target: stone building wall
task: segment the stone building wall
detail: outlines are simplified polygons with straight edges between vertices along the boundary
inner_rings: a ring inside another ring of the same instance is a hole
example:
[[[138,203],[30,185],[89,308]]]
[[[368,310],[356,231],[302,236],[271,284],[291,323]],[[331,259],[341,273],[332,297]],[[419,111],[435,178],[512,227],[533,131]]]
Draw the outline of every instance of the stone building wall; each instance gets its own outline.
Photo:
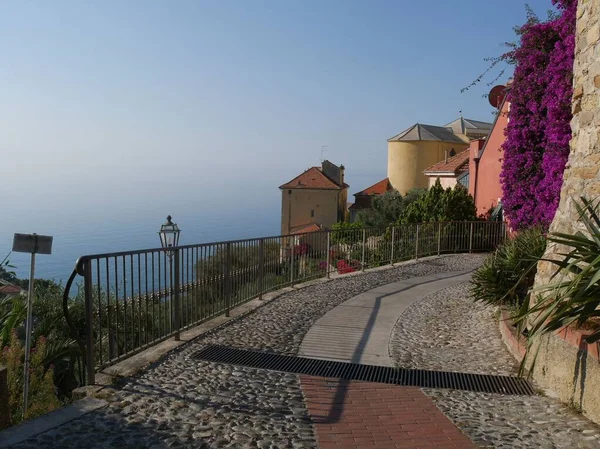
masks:
[[[578,220],[578,214],[574,206],[574,200],[583,195],[590,199],[600,196],[600,0],[579,0],[577,15],[576,42],[574,73],[573,118],[571,124],[573,132],[569,157],[564,176],[559,207],[550,228],[551,232],[572,233],[584,227]],[[569,348],[557,341],[559,337],[555,335],[545,339],[542,358],[537,363],[533,375],[538,383],[557,392],[563,400],[579,407],[593,420],[600,423],[600,389],[590,387],[600,381],[600,364],[597,359],[591,358],[584,349]],[[546,262],[540,262],[535,285],[542,285],[548,283],[555,267]],[[549,247],[545,256],[552,257],[561,248]],[[568,357],[565,351],[573,353]]]

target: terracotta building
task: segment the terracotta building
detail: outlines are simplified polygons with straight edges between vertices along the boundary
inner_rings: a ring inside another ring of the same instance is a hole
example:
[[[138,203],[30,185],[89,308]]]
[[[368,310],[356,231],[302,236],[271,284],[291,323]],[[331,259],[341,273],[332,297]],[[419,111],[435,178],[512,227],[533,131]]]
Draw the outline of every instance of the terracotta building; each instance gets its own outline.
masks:
[[[443,188],[452,188],[458,183],[462,185],[466,188],[469,188],[469,161],[470,151],[466,150],[460,153],[446,159],[433,165],[425,170],[424,173],[429,179],[428,187],[432,187],[438,178]]]
[[[388,149],[387,178],[354,195],[356,199],[350,210],[350,219],[355,219],[359,210],[370,208],[372,198],[389,190],[396,190],[403,195],[415,188],[428,188],[439,176],[443,185],[453,186],[458,182],[465,185],[469,183],[468,168],[468,152],[471,141],[487,137],[492,129],[491,123],[461,117],[443,126],[436,126],[417,123],[404,131],[388,140]]]
[[[478,214],[483,215],[492,210],[495,219],[502,219],[501,201],[502,197],[502,188],[500,182],[500,175],[502,168],[503,151],[502,146],[505,140],[505,130],[508,123],[508,115],[510,104],[505,95],[498,101],[499,110],[491,132],[486,140],[478,140],[472,141],[469,150],[470,154],[469,167],[469,192],[474,198]]]
[[[344,168],[325,160],[320,167],[312,167],[288,182],[280,186],[282,198],[281,231],[282,235],[298,234],[317,231],[331,227],[335,223],[345,220],[347,204],[347,196],[348,186],[344,181]]]
[[[385,192],[394,190],[388,178],[385,179],[369,187],[358,193],[354,194],[355,202],[349,207],[350,217],[350,221],[353,222],[356,220],[358,214],[361,210],[370,209],[371,207],[373,197],[384,194]]]

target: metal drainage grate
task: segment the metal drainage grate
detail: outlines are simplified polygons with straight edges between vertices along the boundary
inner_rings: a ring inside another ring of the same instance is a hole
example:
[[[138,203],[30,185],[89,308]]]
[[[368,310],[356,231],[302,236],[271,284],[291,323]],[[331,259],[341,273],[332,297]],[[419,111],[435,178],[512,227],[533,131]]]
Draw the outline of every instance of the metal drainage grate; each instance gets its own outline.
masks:
[[[534,391],[530,383],[524,379],[514,377],[476,374],[408,369],[350,363],[283,355],[272,353],[246,350],[214,345],[210,345],[195,353],[193,357],[202,360],[307,375],[382,383],[404,386],[413,386],[425,388],[435,388],[465,390],[489,393],[517,395],[533,395]]]

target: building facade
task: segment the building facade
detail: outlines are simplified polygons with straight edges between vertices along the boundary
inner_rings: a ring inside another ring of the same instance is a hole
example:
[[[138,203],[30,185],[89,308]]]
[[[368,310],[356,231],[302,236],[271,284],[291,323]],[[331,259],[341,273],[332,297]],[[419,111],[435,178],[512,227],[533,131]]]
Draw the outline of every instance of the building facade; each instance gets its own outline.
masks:
[[[468,189],[469,187],[469,150],[465,150],[460,153],[446,159],[433,165],[425,170],[424,174],[428,177],[429,181],[428,187],[432,187],[439,178],[442,188],[454,188],[457,183],[462,185]]]
[[[369,187],[358,193],[354,194],[355,202],[349,207],[350,217],[349,215],[350,222],[356,221],[359,211],[364,210],[371,209],[373,197],[384,194],[386,192],[394,190],[388,178],[385,179]]]
[[[280,186],[282,194],[281,235],[301,234],[329,228],[334,224],[345,220],[347,201],[348,186],[344,181],[344,167],[336,165],[326,160],[322,163],[321,167],[312,167],[288,182]]]
[[[389,180],[394,189],[403,195],[413,188],[426,188],[429,184],[429,178],[423,173],[427,168],[446,158],[451,157],[467,149],[469,144],[452,132],[449,128],[420,124],[416,124],[388,140],[388,163],[387,172]]]
[[[508,123],[508,113],[510,104],[506,97],[501,104],[490,134],[486,140],[475,140],[471,142],[469,150],[470,154],[469,167],[469,192],[474,198],[478,214],[485,215],[489,212],[501,208],[502,190],[500,182],[500,174],[502,169],[503,147],[505,139],[505,130]]]

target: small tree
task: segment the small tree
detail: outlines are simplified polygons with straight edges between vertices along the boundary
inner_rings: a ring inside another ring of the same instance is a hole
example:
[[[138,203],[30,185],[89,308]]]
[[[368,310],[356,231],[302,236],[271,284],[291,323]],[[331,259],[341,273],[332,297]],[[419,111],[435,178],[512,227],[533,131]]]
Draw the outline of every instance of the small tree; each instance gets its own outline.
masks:
[[[419,198],[427,193],[427,189],[419,188],[409,190],[406,195],[402,196],[397,190],[388,191],[383,194],[373,197],[372,202],[371,209],[361,211],[358,216],[358,221],[365,226],[374,227],[384,227],[389,225],[398,221],[408,206],[418,200]]]
[[[370,210],[361,211],[357,220],[367,226],[378,227],[385,226],[396,221],[400,216],[404,208],[403,199],[402,195],[398,191],[394,190],[373,197]]]
[[[450,188],[444,190],[438,177],[434,186],[429,189],[426,194],[421,195],[405,209],[400,218],[400,223],[418,223],[442,221],[473,221],[477,219],[476,208],[473,198],[463,186],[457,184],[454,189]]]

